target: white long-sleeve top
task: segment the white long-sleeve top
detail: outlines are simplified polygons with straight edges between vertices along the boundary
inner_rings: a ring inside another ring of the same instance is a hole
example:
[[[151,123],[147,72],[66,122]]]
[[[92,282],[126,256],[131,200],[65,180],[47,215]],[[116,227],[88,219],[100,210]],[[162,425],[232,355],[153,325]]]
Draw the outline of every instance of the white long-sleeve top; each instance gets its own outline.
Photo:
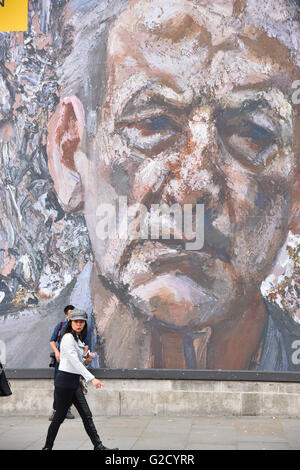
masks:
[[[59,370],[75,374],[81,375],[86,381],[90,381],[95,378],[88,370],[83,364],[84,360],[85,345],[79,338],[77,342],[71,333],[67,333],[63,335],[60,345],[60,355]]]

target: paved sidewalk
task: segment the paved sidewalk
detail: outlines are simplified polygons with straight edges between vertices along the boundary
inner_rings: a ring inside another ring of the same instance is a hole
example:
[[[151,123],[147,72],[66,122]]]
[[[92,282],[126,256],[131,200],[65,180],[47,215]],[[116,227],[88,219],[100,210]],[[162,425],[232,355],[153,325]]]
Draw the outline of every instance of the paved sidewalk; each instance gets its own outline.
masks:
[[[99,433],[105,445],[109,447],[117,447],[121,450],[247,450],[300,450],[300,419],[263,417],[154,417],[150,416],[140,417],[128,417],[124,416],[104,417],[96,416],[94,420]],[[40,450],[43,446],[49,423],[47,416],[0,416],[0,450]],[[92,446],[85,432],[80,419],[77,414],[75,420],[65,420],[59,431],[55,444],[55,450],[92,450]]]

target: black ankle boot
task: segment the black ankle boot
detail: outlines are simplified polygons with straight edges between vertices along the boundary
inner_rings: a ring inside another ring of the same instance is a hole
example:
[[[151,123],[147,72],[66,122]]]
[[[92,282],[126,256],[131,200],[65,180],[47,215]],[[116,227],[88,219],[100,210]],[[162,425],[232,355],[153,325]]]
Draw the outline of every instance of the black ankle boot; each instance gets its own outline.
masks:
[[[114,451],[116,450],[120,450],[117,448],[113,448],[111,449],[104,446],[102,442],[100,442],[96,447],[95,445],[94,450],[104,450],[102,451],[109,450]]]
[[[92,416],[88,416],[83,419],[83,423],[86,431],[90,438],[94,447],[94,450],[118,450],[117,448],[113,449],[110,449],[104,446],[99,436],[93,421]]]

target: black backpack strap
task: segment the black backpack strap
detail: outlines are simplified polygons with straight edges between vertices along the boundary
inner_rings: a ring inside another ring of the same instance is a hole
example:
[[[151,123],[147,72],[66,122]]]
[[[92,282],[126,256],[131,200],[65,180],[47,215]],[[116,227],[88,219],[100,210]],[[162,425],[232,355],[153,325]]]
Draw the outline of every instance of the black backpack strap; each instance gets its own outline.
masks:
[[[57,341],[60,342],[61,338],[61,333],[64,322],[60,322],[60,323],[57,336]]]

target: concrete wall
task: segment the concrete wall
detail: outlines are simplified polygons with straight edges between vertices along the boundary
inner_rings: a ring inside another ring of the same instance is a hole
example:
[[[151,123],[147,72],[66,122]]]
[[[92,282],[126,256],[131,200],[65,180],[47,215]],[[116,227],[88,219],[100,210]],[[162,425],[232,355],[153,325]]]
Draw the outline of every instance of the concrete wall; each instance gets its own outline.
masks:
[[[178,416],[191,415],[223,415],[227,416],[236,415],[300,417],[300,383],[230,381],[168,380],[101,379],[105,385],[104,389],[96,390],[90,385],[87,399],[94,415],[126,416],[143,415]],[[53,379],[10,379],[13,395],[9,397],[0,397],[0,416],[11,415],[49,415],[52,409],[53,391]]]

